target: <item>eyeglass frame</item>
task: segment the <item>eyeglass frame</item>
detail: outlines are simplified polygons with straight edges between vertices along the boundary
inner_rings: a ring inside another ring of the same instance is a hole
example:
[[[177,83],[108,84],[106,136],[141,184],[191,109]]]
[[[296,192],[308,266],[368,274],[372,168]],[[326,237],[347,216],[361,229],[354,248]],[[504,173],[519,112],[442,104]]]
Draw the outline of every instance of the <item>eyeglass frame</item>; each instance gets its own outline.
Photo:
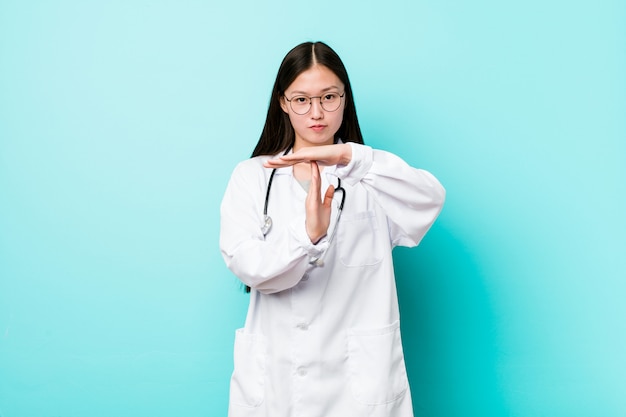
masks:
[[[313,96],[301,95],[303,94],[293,96],[290,100],[287,96],[283,94],[284,99],[288,102],[290,107],[295,114],[300,115],[304,115],[310,112],[312,107],[312,100],[317,97],[320,101],[320,105],[323,110],[329,112],[333,112],[338,110],[341,105],[341,99],[343,99],[346,93],[345,91],[339,95],[339,104],[335,110],[329,110],[325,109],[321,98],[325,95],[319,96]],[[309,102],[309,107],[305,113],[299,113],[293,108],[292,103],[293,100],[299,97],[303,97],[308,98]],[[324,94],[332,94],[330,91]]]

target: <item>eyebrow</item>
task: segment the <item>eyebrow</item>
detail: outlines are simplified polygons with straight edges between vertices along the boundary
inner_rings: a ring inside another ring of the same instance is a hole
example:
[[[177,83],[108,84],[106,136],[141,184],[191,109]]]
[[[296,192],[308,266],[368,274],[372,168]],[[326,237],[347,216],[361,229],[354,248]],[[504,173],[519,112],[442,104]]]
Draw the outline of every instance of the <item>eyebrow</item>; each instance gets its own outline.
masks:
[[[324,92],[326,92],[334,89],[338,90],[340,89],[339,86],[338,86],[332,85],[334,86],[327,87],[319,91]],[[310,95],[306,92],[302,91],[293,91],[292,94],[306,95]]]

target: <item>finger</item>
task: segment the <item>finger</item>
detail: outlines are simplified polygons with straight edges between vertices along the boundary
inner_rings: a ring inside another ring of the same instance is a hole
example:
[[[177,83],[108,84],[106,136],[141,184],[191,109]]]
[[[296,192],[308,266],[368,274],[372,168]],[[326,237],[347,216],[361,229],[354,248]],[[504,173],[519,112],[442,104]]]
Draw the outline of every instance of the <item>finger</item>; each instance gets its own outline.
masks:
[[[289,165],[294,165],[300,163],[308,163],[313,160],[316,160],[316,158],[311,158],[303,156],[305,155],[300,155],[288,154],[290,155],[286,155],[279,157],[277,162],[275,163],[279,163]]]
[[[319,173],[319,169],[311,162],[311,177],[309,186],[308,190],[307,201],[310,205],[311,209],[316,209],[321,203],[320,191],[321,189],[321,182]]]
[[[324,146],[317,147],[308,147],[300,149],[296,152],[280,156],[279,159],[285,162],[295,163],[308,162],[315,160],[319,163],[320,161],[325,159],[325,153],[323,150]]]
[[[268,160],[263,163],[264,167],[269,168],[281,168],[293,165],[297,162],[289,161],[285,161],[279,158],[276,159]]]
[[[312,161],[310,162],[311,168],[311,174],[312,178],[315,177],[318,179],[320,177],[320,173],[317,161]]]
[[[263,163],[264,167],[269,168],[283,168],[295,165],[299,163],[306,162],[310,162],[308,161],[299,161],[295,160],[291,161],[284,161],[277,159],[273,160],[269,160]]]
[[[335,187],[331,184],[326,191],[324,198],[323,204],[326,208],[331,206],[335,191]]]
[[[321,187],[321,183],[320,172],[319,167],[316,161],[312,161],[310,162],[311,170],[311,182],[312,188],[316,189],[318,196],[320,193]]]

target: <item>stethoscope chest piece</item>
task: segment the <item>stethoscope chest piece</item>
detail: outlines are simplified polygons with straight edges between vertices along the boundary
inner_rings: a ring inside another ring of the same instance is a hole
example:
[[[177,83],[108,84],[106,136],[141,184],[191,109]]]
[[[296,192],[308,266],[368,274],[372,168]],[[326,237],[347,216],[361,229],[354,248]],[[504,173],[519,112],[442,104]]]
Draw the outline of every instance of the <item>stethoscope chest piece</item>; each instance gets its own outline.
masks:
[[[266,215],[264,217],[264,222],[261,227],[262,234],[265,236],[268,233],[272,226],[272,220],[270,216]]]

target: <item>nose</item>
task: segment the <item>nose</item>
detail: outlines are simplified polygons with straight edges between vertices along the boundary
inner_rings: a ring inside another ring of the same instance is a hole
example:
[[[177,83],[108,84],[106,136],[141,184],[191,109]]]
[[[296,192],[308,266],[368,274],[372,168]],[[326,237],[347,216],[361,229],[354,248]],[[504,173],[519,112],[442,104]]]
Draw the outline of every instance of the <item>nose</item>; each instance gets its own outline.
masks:
[[[319,119],[323,118],[324,114],[323,107],[322,109],[321,102],[321,98],[316,97],[311,99],[311,117],[315,119]]]

